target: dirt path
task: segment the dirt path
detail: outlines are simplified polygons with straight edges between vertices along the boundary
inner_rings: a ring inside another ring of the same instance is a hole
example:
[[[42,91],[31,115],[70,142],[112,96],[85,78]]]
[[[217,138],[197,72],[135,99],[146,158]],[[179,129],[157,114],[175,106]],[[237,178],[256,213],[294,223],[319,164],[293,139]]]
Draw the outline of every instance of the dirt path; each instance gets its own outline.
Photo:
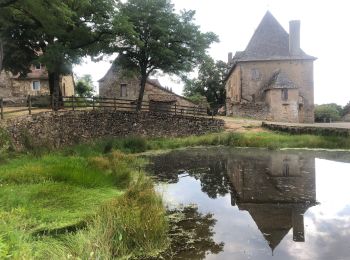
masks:
[[[225,121],[225,131],[230,132],[248,132],[246,131],[253,132],[266,132],[269,130],[264,129],[261,127],[262,123],[262,121],[251,119],[239,118],[227,117],[223,116],[219,116],[215,118],[221,119]]]

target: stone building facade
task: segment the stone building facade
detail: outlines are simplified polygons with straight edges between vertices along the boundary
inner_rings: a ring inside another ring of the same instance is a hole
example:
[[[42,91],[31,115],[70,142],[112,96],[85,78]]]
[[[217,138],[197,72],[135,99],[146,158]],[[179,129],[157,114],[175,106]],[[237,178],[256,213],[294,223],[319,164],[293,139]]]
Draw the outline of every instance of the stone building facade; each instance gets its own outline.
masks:
[[[313,63],[316,58],[306,54],[300,47],[300,21],[291,21],[289,35],[273,16],[270,12],[267,12],[256,30],[247,47],[244,52],[237,52],[233,58],[231,52],[229,55],[229,62],[232,66],[226,78],[226,111],[227,115],[245,116],[265,120],[287,122],[314,123],[314,94],[313,71]]]
[[[99,80],[99,95],[102,97],[123,99],[132,101],[136,101],[138,99],[140,87],[140,80],[137,76],[129,74],[122,70],[119,66],[114,63],[103,78]],[[143,101],[150,103],[150,107],[154,107],[157,103],[157,107],[161,107],[165,109],[170,106],[175,104],[179,106],[187,106],[192,107],[196,106],[192,101],[182,96],[176,94],[161,85],[157,79],[148,79],[145,88],[144,96]]]
[[[0,74],[0,97],[6,98],[17,97],[24,97],[29,95],[33,96],[48,95],[50,94],[48,73],[45,67],[40,65],[34,66],[34,65],[30,67],[30,71],[25,77],[21,77],[18,75],[14,75],[10,72],[2,71]],[[69,96],[74,95],[74,87],[75,85],[73,75],[60,76],[60,85],[63,96]]]

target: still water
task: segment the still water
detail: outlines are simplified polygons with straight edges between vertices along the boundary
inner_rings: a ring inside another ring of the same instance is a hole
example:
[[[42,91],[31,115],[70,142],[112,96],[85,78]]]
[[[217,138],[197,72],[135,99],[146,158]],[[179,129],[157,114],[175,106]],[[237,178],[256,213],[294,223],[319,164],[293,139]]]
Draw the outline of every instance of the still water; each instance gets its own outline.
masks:
[[[172,259],[320,259],[350,259],[350,153],[342,152],[286,151],[274,151],[254,149],[237,149],[217,147],[215,148],[201,148],[177,151],[151,158],[151,170],[161,183],[158,187],[170,210],[177,208],[185,208],[187,218],[194,221],[191,226],[198,240],[191,248],[177,253]]]

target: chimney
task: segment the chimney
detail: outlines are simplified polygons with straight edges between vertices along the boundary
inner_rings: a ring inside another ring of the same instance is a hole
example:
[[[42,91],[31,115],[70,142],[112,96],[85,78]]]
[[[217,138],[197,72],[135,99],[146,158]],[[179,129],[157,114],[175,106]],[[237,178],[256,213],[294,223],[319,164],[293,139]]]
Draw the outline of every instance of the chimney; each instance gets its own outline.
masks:
[[[233,53],[231,52],[229,52],[228,55],[228,63],[229,65],[232,61],[233,57]]]
[[[291,56],[297,55],[300,54],[300,21],[298,20],[294,20],[289,22],[289,52]]]

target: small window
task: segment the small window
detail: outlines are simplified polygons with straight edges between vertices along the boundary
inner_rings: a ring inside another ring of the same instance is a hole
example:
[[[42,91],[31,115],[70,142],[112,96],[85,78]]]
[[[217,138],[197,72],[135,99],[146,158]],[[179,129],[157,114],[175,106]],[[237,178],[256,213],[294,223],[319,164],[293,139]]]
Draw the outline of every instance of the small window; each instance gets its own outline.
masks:
[[[121,91],[120,94],[121,97],[127,97],[127,84],[121,84],[120,87],[121,87],[120,90]]]
[[[35,70],[41,70],[41,64],[40,63],[38,64],[35,65]]]
[[[288,99],[288,89],[282,89],[281,96],[281,97],[283,101],[287,101]]]
[[[251,79],[256,81],[259,80],[260,80],[261,76],[260,78],[260,73],[258,69],[254,68],[256,69],[252,69],[251,72]]]
[[[32,84],[32,90],[35,91],[40,91],[40,81],[33,81]]]

